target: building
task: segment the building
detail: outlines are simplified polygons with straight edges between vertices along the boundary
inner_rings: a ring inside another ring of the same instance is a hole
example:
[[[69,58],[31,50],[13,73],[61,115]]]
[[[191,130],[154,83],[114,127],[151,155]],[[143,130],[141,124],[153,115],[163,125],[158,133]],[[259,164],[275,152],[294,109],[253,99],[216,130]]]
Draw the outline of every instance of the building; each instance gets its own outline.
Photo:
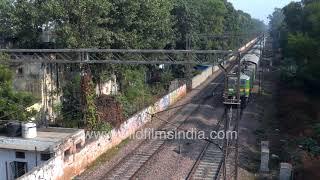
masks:
[[[41,165],[52,158],[63,155],[66,161],[68,161],[69,156],[84,146],[85,140],[85,135],[84,130],[64,128],[38,128],[37,131],[37,136],[33,138],[13,137],[9,137],[4,135],[0,135],[0,180],[10,180],[15,179],[25,174],[30,171],[35,167]]]
[[[33,109],[39,112],[35,118],[40,124],[45,125],[48,123],[56,123],[55,120],[59,114],[57,111],[57,107],[61,106],[63,99],[63,89],[68,83],[72,83],[72,78],[76,76],[80,76],[81,69],[77,66],[60,64],[28,63],[18,63],[12,65],[12,68],[15,72],[13,79],[13,86],[16,91],[21,91],[30,93],[40,101],[29,108],[29,110]],[[113,95],[117,94],[118,90],[117,79],[115,75],[113,75],[107,80],[103,81],[99,84],[96,84],[95,90],[97,95]],[[31,59],[36,57],[32,57],[34,56],[22,55],[27,59]],[[79,89],[80,92],[80,86]]]
[[[14,68],[15,73],[13,79],[13,86],[16,91],[28,92],[32,94],[36,98],[40,100],[39,102],[34,105],[34,107],[36,106],[35,110],[39,112],[38,116],[34,119],[41,120],[41,122],[45,119],[53,120],[56,116],[54,109],[55,106],[60,103],[61,93],[58,92],[60,78],[62,74],[59,70],[58,66],[54,64],[45,65],[42,63],[28,63],[24,64],[19,63],[11,65],[13,70]],[[31,56],[29,58],[28,55],[24,55],[25,57],[30,59],[35,58]]]
[[[112,75],[110,79],[108,81],[100,83],[101,84],[97,84],[95,89],[96,91],[96,95],[100,96],[101,95],[113,95],[117,94],[118,89],[117,80],[115,75]]]
[[[42,89],[41,85],[41,81],[40,81],[44,74],[43,73],[43,68],[41,64],[42,63],[36,63],[32,64],[18,64],[12,65],[15,71],[13,85],[14,89],[18,91],[25,91],[30,92],[33,96],[37,97],[41,97],[41,93]]]

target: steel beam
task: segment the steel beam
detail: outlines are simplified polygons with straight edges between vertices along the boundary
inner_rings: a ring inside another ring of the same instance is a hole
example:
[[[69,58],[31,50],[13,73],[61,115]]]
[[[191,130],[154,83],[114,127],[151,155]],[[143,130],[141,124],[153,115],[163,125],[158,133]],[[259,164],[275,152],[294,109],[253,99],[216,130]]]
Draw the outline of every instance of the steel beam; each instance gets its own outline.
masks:
[[[121,64],[193,64],[216,65],[220,59],[224,59],[236,53],[235,51],[215,50],[169,50],[147,49],[0,49],[0,53],[4,53],[9,55],[9,61],[19,63],[82,63],[89,64],[98,63]],[[87,54],[88,58],[84,59],[79,58],[79,54]]]

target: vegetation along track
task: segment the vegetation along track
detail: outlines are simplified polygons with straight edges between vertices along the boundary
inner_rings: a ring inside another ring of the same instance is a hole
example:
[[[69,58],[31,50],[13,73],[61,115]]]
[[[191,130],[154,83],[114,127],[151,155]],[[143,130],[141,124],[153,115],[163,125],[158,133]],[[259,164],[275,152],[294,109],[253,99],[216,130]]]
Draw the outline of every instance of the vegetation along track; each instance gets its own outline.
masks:
[[[152,139],[147,139],[143,142],[125,158],[119,162],[116,166],[107,173],[103,179],[129,179],[135,176],[139,171],[161,148],[165,144],[165,139],[157,138],[150,138]],[[209,85],[202,90],[199,95],[200,97],[196,100],[192,100],[188,103],[182,108],[172,117],[170,122],[166,121],[158,130],[171,130],[175,129],[179,130],[183,123],[185,122],[195,113],[201,108],[201,104],[203,104],[211,99],[207,97],[212,96],[212,92],[217,92],[221,86],[221,82],[223,81],[223,75],[220,75],[211,82],[216,82],[216,86]],[[198,102],[196,105],[193,103]]]

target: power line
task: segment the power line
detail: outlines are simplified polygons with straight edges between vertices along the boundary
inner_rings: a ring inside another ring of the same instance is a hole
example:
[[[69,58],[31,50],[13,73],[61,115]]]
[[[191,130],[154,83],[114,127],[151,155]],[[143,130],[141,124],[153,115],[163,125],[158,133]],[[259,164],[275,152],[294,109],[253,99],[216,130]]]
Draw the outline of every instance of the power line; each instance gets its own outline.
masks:
[[[0,52],[8,54],[10,62],[23,63],[80,63],[97,64],[101,63],[118,64],[207,64],[217,64],[220,55],[223,59],[226,55],[235,54],[237,51],[215,50],[174,50],[152,49],[0,49]]]

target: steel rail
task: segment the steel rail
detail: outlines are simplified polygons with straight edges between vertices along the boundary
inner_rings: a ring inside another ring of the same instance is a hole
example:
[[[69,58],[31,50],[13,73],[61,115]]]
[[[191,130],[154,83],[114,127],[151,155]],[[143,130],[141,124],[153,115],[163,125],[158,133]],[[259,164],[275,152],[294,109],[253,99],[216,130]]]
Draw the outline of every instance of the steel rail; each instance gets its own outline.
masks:
[[[144,161],[132,175],[128,175],[130,176],[129,179],[137,175],[137,174],[141,169],[141,168],[145,166],[154,155],[157,154],[157,153],[165,143],[163,142],[149,157],[146,158],[148,159]],[[177,126],[173,128],[179,128],[196,112],[201,108],[201,104],[202,104],[210,99],[201,97],[198,99],[200,99],[202,103],[199,103],[195,109],[191,111],[191,113]],[[140,147],[142,147],[146,141],[143,141],[139,146],[132,151],[128,156],[134,156],[136,151],[138,151]],[[168,125],[172,125],[173,122],[163,121],[165,123],[161,125],[162,126],[157,129],[161,130],[164,126]],[[120,161],[121,162],[119,164],[112,168],[109,172],[116,171],[116,169],[120,167],[121,168],[120,164],[122,162],[126,160],[125,158],[124,160]],[[209,89],[211,93],[212,89],[212,88],[209,88],[211,86],[204,88],[202,92],[203,92],[202,96],[206,97],[208,97],[203,95],[207,94],[205,92]],[[173,118],[171,117],[170,119],[174,119],[175,116],[177,116],[177,113],[176,113]],[[216,85],[213,89],[214,90],[219,87],[217,86]],[[179,109],[179,111],[182,111],[182,109]],[[107,176],[110,177],[110,175]],[[101,178],[104,179],[106,178]],[[219,78],[218,76],[217,78]],[[112,176],[111,178],[113,178]]]

